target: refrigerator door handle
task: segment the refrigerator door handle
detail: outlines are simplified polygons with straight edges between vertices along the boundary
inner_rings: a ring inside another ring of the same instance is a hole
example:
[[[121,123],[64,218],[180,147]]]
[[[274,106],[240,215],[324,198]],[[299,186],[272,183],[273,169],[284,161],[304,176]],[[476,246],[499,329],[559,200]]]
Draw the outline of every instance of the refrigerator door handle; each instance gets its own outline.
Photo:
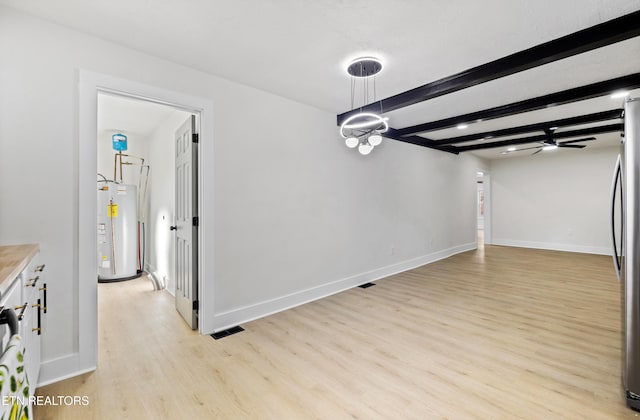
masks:
[[[613,256],[614,266],[618,280],[621,281],[621,259],[622,249],[620,249],[618,254],[618,251],[615,228],[615,202],[617,187],[620,183],[620,194],[622,194],[621,157],[619,154],[618,156],[614,170],[611,188],[611,210],[610,214],[611,222],[611,235],[613,251]],[[621,228],[621,236],[623,230]],[[621,224],[624,222],[621,219]]]

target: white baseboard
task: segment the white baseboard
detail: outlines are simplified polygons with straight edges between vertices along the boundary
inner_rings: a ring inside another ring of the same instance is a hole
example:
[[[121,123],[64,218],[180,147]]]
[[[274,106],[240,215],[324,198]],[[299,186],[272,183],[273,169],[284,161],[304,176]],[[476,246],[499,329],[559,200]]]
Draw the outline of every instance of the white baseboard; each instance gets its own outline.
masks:
[[[335,294],[365,283],[379,280],[389,276],[446,258],[459,253],[475,249],[478,245],[474,242],[454,247],[359,274],[295,293],[223,313],[215,315],[215,330],[209,333],[226,329],[294,307]],[[96,370],[96,365],[83,366],[78,352],[67,356],[42,362],[38,386],[43,386]],[[163,290],[171,294],[168,289]]]
[[[224,330],[251,321],[338,293],[365,283],[374,281],[427,264],[446,258],[459,253],[469,251],[477,248],[477,244],[474,242],[454,247],[416,258],[408,260],[338,280],[315,287],[266,301],[217,314],[214,317],[214,332]]]
[[[605,255],[611,255],[611,250],[607,247],[600,247],[586,246],[571,244],[564,244],[540,242],[528,241],[522,241],[507,239],[493,238],[492,245],[508,246],[517,247],[540,249],[561,251],[570,252],[594,254]]]
[[[84,367],[79,366],[80,354],[78,353],[75,353],[59,358],[42,362],[37,387],[45,386],[49,384],[73,377],[89,372],[94,371],[97,367],[93,365]]]

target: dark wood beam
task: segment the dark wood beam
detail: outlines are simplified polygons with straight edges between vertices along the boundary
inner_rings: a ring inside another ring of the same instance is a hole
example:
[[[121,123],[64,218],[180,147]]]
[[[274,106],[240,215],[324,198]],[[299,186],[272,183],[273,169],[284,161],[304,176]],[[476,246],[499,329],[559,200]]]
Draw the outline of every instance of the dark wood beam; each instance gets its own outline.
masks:
[[[556,106],[607,95],[616,90],[640,88],[640,72],[630,75],[591,84],[529,99],[505,105],[483,110],[408,127],[397,130],[399,135],[411,135],[417,133],[437,130],[454,127],[461,123],[471,123],[499,118]]]
[[[446,145],[462,143],[486,138],[491,139],[499,137],[509,136],[545,130],[554,127],[564,127],[599,122],[622,118],[622,109],[611,110],[573,117],[549,121],[509,128],[467,135],[435,140],[438,145]]]
[[[388,112],[500,78],[569,57],[635,37],[640,35],[640,10],[623,16],[579,31],[484,64],[395,95],[368,105],[362,108],[362,112],[378,112],[382,109]],[[352,114],[361,111],[357,109],[340,114],[336,117],[338,126]]]
[[[465,146],[453,146],[455,151],[462,152],[509,146],[537,142],[542,142],[547,139],[547,135],[540,135],[527,137],[493,142],[486,142]],[[621,132],[625,129],[623,124],[612,124],[608,125],[582,129],[563,132],[557,132],[553,134],[553,138],[556,140],[581,136],[587,136],[619,131]]]
[[[409,136],[400,136],[395,129],[389,127],[388,131],[383,134],[384,137],[387,138],[403,142],[421,146],[455,154],[459,154],[458,153],[453,146],[443,145],[439,145],[438,142],[419,136],[415,135]]]

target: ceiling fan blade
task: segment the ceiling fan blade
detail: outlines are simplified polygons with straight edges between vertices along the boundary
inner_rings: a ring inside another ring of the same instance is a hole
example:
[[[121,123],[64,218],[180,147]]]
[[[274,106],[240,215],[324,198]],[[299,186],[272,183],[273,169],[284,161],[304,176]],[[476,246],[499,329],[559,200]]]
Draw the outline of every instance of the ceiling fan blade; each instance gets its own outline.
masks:
[[[536,146],[524,148],[517,149],[509,151],[501,152],[504,154],[517,152],[522,151],[536,149],[544,147],[542,145],[540,146]]]
[[[567,148],[577,148],[579,149],[584,148],[587,146],[585,145],[577,145],[569,144],[571,145],[562,144],[558,144],[558,147]]]
[[[561,142],[558,143],[558,145],[574,143],[579,142],[595,140],[597,139],[594,137],[587,137],[589,138],[584,138],[580,139],[572,140]]]
[[[542,151],[542,147],[540,147],[539,150],[538,150],[531,154],[534,155],[540,153]]]

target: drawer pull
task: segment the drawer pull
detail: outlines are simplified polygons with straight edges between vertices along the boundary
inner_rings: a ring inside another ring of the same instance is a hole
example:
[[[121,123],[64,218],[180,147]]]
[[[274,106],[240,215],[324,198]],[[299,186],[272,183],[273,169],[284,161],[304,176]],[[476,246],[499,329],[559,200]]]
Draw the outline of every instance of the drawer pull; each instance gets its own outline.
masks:
[[[36,284],[39,279],[39,276],[37,276],[34,278],[29,279],[27,285],[26,283],[25,287],[35,287]]]
[[[20,311],[17,317],[20,322],[23,319],[25,310],[28,306],[28,305],[26,302],[25,304],[16,306],[15,305],[14,310],[20,310]]]
[[[41,265],[36,266],[34,270],[36,272],[43,272],[45,267],[45,264],[41,264]]]
[[[37,319],[37,328],[32,328],[33,333],[34,332],[37,331],[38,335],[41,335],[41,326],[42,328],[41,319],[41,310],[42,306],[40,304],[40,299],[38,299],[37,302],[38,303],[32,306],[38,306]]]
[[[44,304],[43,311],[46,315],[47,311],[47,285],[45,282],[42,288],[39,288],[39,290],[44,292],[43,294],[43,298]]]

